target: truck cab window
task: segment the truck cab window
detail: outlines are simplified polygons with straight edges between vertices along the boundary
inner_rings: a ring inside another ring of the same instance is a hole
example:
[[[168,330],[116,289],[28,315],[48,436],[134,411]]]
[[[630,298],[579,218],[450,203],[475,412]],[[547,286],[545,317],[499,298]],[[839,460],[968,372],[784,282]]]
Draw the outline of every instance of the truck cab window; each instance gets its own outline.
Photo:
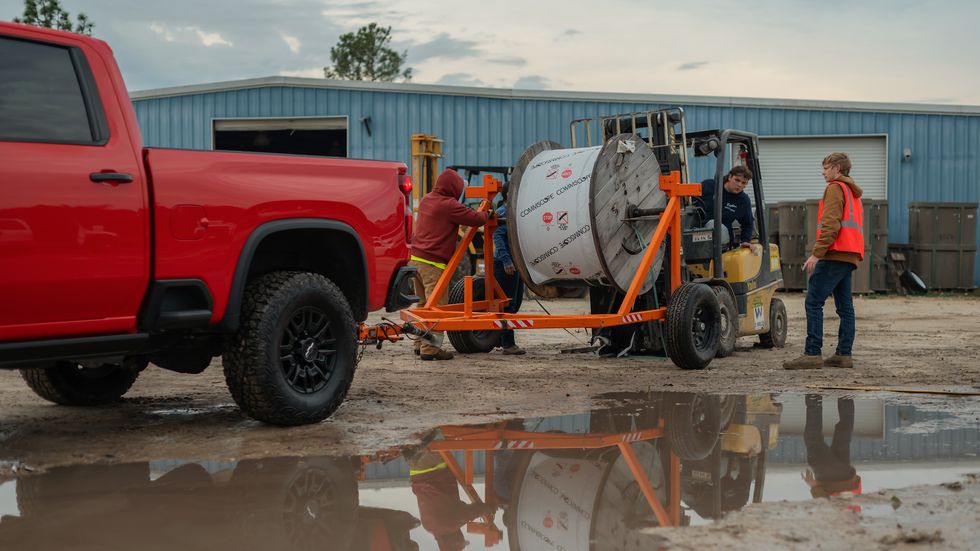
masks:
[[[94,143],[93,133],[77,73],[68,48],[0,37],[0,128],[0,141],[15,141],[69,143]]]

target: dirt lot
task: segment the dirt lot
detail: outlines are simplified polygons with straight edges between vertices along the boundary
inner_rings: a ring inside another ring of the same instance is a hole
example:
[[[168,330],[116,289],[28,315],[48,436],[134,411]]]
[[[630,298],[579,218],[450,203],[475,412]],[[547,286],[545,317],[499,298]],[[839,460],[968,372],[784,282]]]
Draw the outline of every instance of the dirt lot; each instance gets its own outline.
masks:
[[[69,408],[50,405],[30,393],[17,372],[0,372],[0,468],[9,472],[15,465],[32,469],[83,462],[118,462],[166,458],[201,459],[236,459],[277,454],[301,455],[369,452],[408,441],[414,433],[439,424],[483,421],[495,418],[575,413],[596,405],[595,396],[606,392],[664,387],[724,392],[805,391],[812,385],[860,385],[953,388],[980,387],[980,300],[974,297],[858,298],[857,369],[790,372],[781,369],[781,362],[800,353],[805,334],[802,294],[785,294],[790,321],[787,348],[779,350],[752,349],[753,339],[741,339],[735,356],[714,361],[708,370],[687,373],[660,358],[600,359],[592,356],[561,354],[561,349],[578,346],[587,339],[586,332],[541,331],[518,333],[518,340],[530,353],[517,359],[500,355],[462,356],[447,362],[420,362],[406,343],[366,350],[347,401],[332,419],[319,425],[286,429],[264,426],[241,416],[226,389],[218,362],[201,376],[182,375],[151,368],[145,372],[120,406],[98,409]],[[554,312],[585,311],[586,301],[547,301],[544,306]],[[831,305],[828,309],[828,354],[832,352],[836,323]],[[526,311],[540,309],[532,300]]]
[[[586,332],[540,331],[517,335],[529,355],[515,359],[495,353],[440,362],[420,362],[406,343],[366,350],[347,402],[331,419],[318,425],[286,429],[263,425],[241,416],[225,387],[219,361],[200,376],[181,375],[151,368],[144,373],[121,405],[97,409],[67,408],[47,404],[32,394],[16,372],[0,372],[0,481],[61,465],[130,462],[165,459],[228,460],[291,455],[331,455],[368,453],[413,441],[416,433],[441,424],[469,423],[509,417],[530,417],[584,412],[605,402],[599,396],[607,392],[658,389],[756,393],[811,390],[814,386],[855,385],[970,390],[980,389],[980,300],[974,297],[858,298],[858,333],[855,370],[783,371],[781,362],[800,353],[805,333],[802,294],[785,294],[790,320],[787,348],[779,350],[753,349],[754,339],[742,339],[735,356],[714,361],[708,370],[687,373],[656,357],[602,359],[588,355],[560,353],[587,340]],[[659,548],[839,549],[884,548],[913,544],[918,548],[969,549],[975,540],[979,486],[970,478],[959,492],[938,485],[877,493],[857,498],[863,514],[854,515],[854,502],[836,499],[792,503],[778,502],[749,506],[712,525],[654,531],[648,535]],[[978,400],[933,396],[910,398],[954,413],[957,420],[974,427]],[[586,301],[548,301],[544,306],[553,312],[584,312]],[[827,330],[830,354],[835,338],[836,318],[829,310]],[[893,495],[906,505],[895,510]],[[833,526],[835,536],[827,540],[827,528]],[[539,310],[532,300],[526,311]]]

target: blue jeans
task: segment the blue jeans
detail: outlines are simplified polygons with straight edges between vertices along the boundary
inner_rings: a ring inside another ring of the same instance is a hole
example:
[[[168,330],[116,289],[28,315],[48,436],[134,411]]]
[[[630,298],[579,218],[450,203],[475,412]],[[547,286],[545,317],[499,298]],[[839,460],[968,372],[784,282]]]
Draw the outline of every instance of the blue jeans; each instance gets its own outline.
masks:
[[[494,260],[493,267],[494,277],[501,287],[504,292],[511,300],[505,310],[508,313],[517,313],[520,309],[522,303],[524,292],[524,284],[517,272],[513,274],[507,274],[501,261]],[[514,330],[510,329],[505,329],[501,331],[500,340],[500,347],[505,348],[515,346],[515,341]]]
[[[850,357],[855,336],[855,314],[852,298],[852,273],[856,268],[854,264],[847,262],[827,260],[819,260],[809,282],[805,305],[807,324],[807,335],[805,343],[805,354],[813,356],[821,355],[823,340],[823,310],[826,299],[833,293],[837,313],[840,319],[836,354]]]

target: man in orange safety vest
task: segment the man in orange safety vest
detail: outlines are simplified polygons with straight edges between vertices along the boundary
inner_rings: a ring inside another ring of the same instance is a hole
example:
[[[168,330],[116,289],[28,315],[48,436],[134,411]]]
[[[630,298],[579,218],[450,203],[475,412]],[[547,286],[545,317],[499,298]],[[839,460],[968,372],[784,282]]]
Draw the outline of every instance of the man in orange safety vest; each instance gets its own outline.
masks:
[[[810,275],[805,303],[807,326],[804,356],[783,363],[786,369],[817,369],[825,367],[853,368],[852,349],[855,336],[855,315],[852,297],[852,273],[864,257],[863,212],[861,200],[862,190],[849,175],[852,164],[846,153],[832,153],[823,160],[823,178],[827,184],[818,209],[819,225],[816,230],[816,241],[811,254],[803,266]],[[837,349],[833,356],[825,360],[822,356],[823,334],[823,310],[825,301],[832,293],[840,320]]]

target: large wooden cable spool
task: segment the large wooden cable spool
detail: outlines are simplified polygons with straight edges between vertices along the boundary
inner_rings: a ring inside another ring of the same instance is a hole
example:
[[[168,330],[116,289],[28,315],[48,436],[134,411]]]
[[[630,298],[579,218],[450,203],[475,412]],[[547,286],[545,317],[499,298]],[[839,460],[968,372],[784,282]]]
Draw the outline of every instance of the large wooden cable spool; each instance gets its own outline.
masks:
[[[633,279],[660,219],[650,213],[666,207],[667,197],[659,186],[660,166],[652,150],[643,138],[635,134],[620,134],[602,146],[564,150],[556,142],[544,141],[533,144],[520,157],[512,175],[508,195],[508,234],[512,257],[524,282],[534,291],[545,285],[581,286],[611,286],[625,293]],[[662,267],[664,251],[662,246],[641,290],[645,292],[651,288]]]

